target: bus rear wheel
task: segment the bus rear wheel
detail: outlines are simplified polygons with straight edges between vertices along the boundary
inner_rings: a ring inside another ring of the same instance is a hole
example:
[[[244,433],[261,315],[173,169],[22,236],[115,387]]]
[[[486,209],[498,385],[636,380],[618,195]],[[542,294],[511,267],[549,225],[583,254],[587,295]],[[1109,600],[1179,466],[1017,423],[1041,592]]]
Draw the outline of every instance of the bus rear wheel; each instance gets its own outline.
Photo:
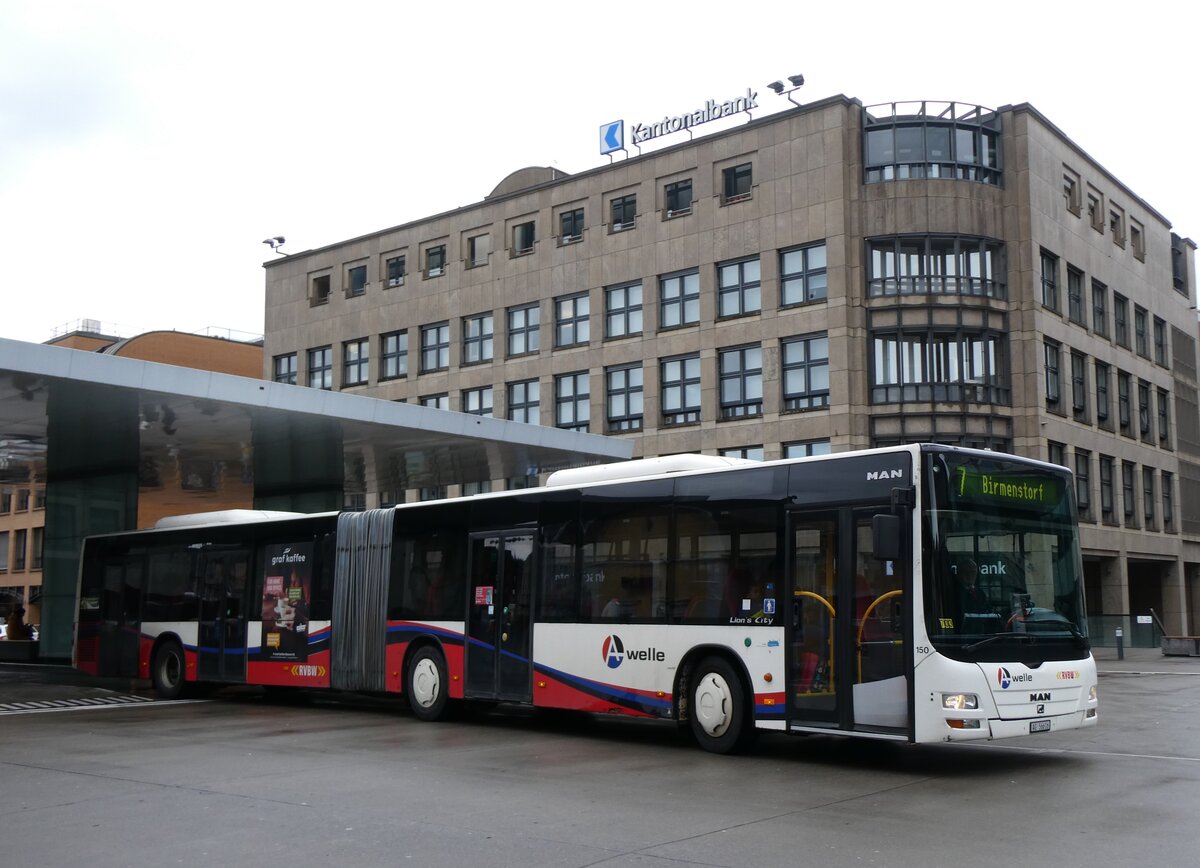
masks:
[[[708,751],[721,754],[731,753],[745,748],[753,737],[754,729],[742,683],[734,669],[725,659],[709,656],[696,667],[691,689],[689,716],[693,734],[700,746]]]
[[[435,721],[443,718],[446,714],[448,702],[448,681],[445,661],[440,651],[432,647],[424,647],[414,653],[410,659],[405,678],[405,690],[411,710],[417,718],[426,721]]]
[[[151,680],[156,697],[161,700],[174,700],[182,695],[185,685],[185,672],[186,664],[182,646],[173,639],[162,643],[156,650],[151,665]]]

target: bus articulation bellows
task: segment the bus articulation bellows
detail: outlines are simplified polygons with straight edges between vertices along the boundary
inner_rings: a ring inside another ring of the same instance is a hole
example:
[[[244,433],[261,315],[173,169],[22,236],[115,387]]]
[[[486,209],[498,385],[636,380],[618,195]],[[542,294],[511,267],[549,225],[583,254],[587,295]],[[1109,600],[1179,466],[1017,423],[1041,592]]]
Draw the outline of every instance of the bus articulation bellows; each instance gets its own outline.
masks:
[[[683,456],[560,472],[540,488],[334,515],[220,514],[175,518],[157,529],[91,537],[85,540],[80,575],[76,665],[88,673],[149,679],[162,699],[202,684],[246,684],[404,694],[416,717],[436,721],[457,701],[469,700],[673,720],[688,725],[703,748],[720,753],[744,747],[757,732],[825,733],[922,743],[1006,737],[1090,726],[1097,721],[1096,671],[1088,642],[1071,475],[1061,467],[1002,454],[927,444],[766,463]]]

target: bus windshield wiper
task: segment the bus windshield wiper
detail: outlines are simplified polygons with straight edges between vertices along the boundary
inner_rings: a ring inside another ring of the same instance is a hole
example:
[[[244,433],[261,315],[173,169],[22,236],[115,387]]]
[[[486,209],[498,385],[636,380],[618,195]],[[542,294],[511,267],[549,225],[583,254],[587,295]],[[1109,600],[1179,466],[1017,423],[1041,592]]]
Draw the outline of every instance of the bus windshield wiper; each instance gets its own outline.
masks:
[[[1030,644],[1036,642],[1035,636],[1026,632],[1005,632],[992,635],[968,645],[962,646],[962,651],[971,652],[986,645],[991,644],[1002,639],[1018,639]]]

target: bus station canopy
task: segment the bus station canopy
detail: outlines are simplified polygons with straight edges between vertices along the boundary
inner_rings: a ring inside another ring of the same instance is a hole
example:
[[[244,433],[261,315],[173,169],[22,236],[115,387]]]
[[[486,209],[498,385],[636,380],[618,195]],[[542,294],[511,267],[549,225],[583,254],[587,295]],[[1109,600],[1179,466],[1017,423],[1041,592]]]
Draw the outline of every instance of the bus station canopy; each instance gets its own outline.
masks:
[[[209,463],[238,469],[243,480],[252,481],[258,505],[280,505],[280,494],[301,493],[310,484],[327,491],[341,479],[345,493],[392,491],[525,476],[582,464],[627,459],[633,452],[629,441],[322,390],[76,350],[0,339],[0,480],[46,479],[57,467],[87,473],[78,456],[52,455],[59,439],[65,447],[91,452],[108,467],[116,456],[135,456],[143,478],[178,462]]]

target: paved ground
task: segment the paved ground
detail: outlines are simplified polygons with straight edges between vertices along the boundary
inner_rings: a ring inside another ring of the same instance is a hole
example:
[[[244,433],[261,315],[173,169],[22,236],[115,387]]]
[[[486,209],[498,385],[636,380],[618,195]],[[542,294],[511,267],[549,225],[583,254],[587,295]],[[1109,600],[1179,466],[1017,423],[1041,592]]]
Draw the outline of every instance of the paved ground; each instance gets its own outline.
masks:
[[[1102,725],[1082,733],[1057,733],[980,746],[905,746],[830,738],[765,737],[748,757],[716,757],[697,750],[670,727],[619,722],[574,722],[523,713],[493,713],[446,724],[421,724],[392,702],[270,704],[252,690],[228,691],[215,701],[194,703],[129,702],[65,709],[49,706],[0,713],[0,866],[220,864],[226,866],[430,865],[435,866],[834,866],[1191,865],[1200,849],[1195,812],[1200,781],[1200,659],[1163,657],[1156,651],[1131,650],[1122,662],[1100,648]],[[0,668],[0,705],[128,696],[128,684],[83,682],[67,669]]]

